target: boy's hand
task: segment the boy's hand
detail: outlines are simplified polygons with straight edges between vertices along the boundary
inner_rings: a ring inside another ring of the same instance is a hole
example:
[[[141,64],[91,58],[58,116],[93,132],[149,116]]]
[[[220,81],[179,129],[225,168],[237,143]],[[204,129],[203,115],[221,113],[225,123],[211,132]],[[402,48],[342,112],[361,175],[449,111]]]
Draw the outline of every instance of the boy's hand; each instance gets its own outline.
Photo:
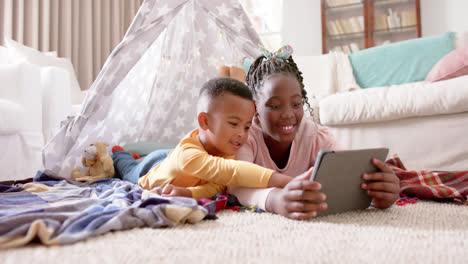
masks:
[[[360,184],[362,189],[366,189],[369,196],[373,197],[372,201],[373,205],[377,208],[384,209],[390,207],[398,198],[400,191],[400,183],[399,178],[395,175],[394,171],[390,168],[383,162],[377,159],[373,158],[372,160],[373,164],[377,166],[380,170],[380,172],[370,173],[366,173],[363,175],[363,179],[370,182]]]
[[[169,184],[165,186],[162,191],[162,196],[166,197],[170,197],[179,196],[188,197],[192,198],[192,194],[190,190],[188,188],[176,186]]]
[[[324,193],[320,192],[321,187],[320,183],[309,180],[313,170],[310,170],[306,173],[296,177],[291,181],[282,189],[275,189],[268,195],[266,203],[266,210],[292,219],[303,220],[317,216],[317,211],[327,209],[327,204],[323,201],[327,198]],[[313,203],[310,201],[320,201],[320,203]]]

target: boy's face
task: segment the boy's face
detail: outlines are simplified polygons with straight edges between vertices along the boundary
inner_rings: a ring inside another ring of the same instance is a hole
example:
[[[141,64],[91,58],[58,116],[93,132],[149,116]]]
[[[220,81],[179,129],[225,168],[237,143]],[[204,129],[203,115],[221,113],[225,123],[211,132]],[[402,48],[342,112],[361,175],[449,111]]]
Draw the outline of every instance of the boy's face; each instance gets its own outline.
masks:
[[[227,155],[235,155],[241,146],[246,143],[248,136],[248,131],[251,125],[252,119],[255,113],[255,106],[253,101],[229,93],[225,93],[213,101],[207,115],[207,127],[204,145],[209,154],[216,156]]]
[[[298,82],[294,77],[287,75],[277,75],[265,80],[257,99],[257,108],[259,120],[265,135],[278,143],[286,145],[291,144],[294,139],[303,116],[303,100],[300,86]]]

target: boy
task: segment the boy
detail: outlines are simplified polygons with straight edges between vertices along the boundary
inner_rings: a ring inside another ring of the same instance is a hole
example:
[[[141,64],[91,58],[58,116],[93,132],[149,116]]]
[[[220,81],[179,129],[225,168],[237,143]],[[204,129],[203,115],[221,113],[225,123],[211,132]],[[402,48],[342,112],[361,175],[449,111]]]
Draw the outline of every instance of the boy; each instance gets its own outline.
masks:
[[[219,192],[224,191],[227,184],[254,188],[277,187],[283,187],[293,178],[248,162],[233,160],[239,149],[247,140],[248,133],[255,111],[252,94],[246,85],[239,81],[228,77],[222,77],[213,79],[205,83],[200,92],[200,97],[197,107],[199,128],[187,134],[165,160],[155,166],[145,175],[138,180],[139,185],[146,189],[152,189],[156,187],[163,187],[163,195],[170,196],[183,196],[195,198],[209,198]],[[115,167],[118,171],[118,163]]]

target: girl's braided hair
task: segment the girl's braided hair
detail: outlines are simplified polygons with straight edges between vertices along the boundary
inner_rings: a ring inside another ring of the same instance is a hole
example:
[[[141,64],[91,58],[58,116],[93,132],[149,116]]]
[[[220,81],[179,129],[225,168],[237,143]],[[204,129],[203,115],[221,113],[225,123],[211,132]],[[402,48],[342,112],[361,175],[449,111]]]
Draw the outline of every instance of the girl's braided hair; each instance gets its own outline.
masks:
[[[298,68],[291,55],[287,60],[281,59],[268,59],[265,55],[261,55],[255,60],[249,69],[246,78],[246,82],[254,97],[257,97],[262,86],[265,80],[266,80],[271,76],[277,74],[288,74],[293,77],[297,79],[301,89],[301,94],[304,102],[307,106],[307,108],[311,116],[313,116],[313,111],[308,101],[307,93],[304,87],[302,73]]]

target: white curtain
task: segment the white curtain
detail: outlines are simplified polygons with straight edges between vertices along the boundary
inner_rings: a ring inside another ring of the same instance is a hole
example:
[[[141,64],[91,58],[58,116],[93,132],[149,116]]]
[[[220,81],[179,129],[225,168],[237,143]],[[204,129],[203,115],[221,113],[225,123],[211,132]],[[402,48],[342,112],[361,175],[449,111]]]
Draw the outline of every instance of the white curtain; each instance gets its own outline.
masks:
[[[122,39],[133,18],[144,0],[0,0],[0,45],[3,45],[4,35],[19,42],[42,51],[57,51],[59,56],[69,58],[73,64],[82,90],[88,89],[98,74],[111,51]]]

